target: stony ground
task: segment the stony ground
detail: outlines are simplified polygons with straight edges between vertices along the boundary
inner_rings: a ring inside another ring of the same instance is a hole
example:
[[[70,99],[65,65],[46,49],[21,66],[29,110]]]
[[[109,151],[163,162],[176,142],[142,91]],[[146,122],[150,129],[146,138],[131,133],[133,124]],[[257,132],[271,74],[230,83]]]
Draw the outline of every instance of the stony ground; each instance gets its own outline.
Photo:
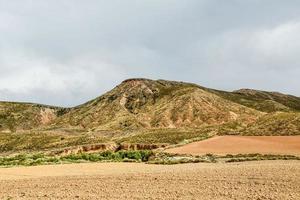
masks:
[[[190,164],[170,165],[166,166],[160,165],[152,165],[132,163],[97,163],[75,164],[48,166],[27,167],[13,168],[4,168],[0,169],[0,199],[90,199],[88,200],[97,199],[278,199],[282,200],[287,199],[300,199],[300,161],[256,161],[251,162],[224,164],[219,163],[215,164]]]
[[[166,151],[171,153],[188,154],[192,154],[196,155],[209,153],[221,155],[232,154],[247,154],[252,153],[269,154],[273,154],[300,155],[300,136],[218,136],[209,139],[197,142],[192,143],[182,146],[175,148],[169,149]]]

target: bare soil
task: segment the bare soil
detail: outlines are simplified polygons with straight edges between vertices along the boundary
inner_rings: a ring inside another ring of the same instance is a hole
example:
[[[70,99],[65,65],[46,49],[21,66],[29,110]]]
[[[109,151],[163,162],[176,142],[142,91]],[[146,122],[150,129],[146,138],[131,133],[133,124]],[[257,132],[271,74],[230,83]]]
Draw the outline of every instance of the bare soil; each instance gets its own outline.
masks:
[[[192,143],[179,147],[165,150],[170,153],[189,154],[198,155],[210,153],[219,155],[234,154],[247,154],[251,153],[272,154],[276,154],[284,155],[282,154],[295,155],[300,155],[300,136],[218,136],[209,139],[197,142]]]
[[[212,164],[201,163],[195,164],[165,165],[151,165],[139,163],[95,163],[75,164],[48,166],[5,168],[0,169],[0,199],[85,199],[89,200],[98,199],[213,199],[278,199],[282,200],[289,199],[293,200],[300,199],[300,161],[258,161],[254,162],[233,163],[227,164],[222,163]]]

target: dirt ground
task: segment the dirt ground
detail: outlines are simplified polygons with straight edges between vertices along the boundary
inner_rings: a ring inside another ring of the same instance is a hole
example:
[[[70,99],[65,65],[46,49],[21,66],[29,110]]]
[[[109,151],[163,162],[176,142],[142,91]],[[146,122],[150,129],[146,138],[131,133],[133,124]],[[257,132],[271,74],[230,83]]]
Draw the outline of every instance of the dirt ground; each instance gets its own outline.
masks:
[[[95,163],[75,164],[48,166],[5,168],[0,168],[0,199],[86,199],[90,200],[97,199],[240,199],[278,199],[282,200],[289,199],[300,199],[300,161],[258,161],[251,162],[224,164],[220,163],[214,164],[199,163],[195,164],[163,165],[152,165],[137,163]]]
[[[281,154],[296,155],[300,155],[300,136],[218,136],[205,140],[188,144],[177,148],[168,149],[167,152],[173,153],[192,154],[196,155],[201,154],[205,154],[209,153],[221,155],[230,154],[246,154],[250,153],[273,154]]]

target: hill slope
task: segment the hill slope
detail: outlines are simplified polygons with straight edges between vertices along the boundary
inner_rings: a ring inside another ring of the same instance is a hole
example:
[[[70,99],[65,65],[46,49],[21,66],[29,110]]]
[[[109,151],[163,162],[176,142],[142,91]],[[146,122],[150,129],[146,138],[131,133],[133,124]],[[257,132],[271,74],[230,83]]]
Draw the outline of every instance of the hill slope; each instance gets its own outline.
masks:
[[[98,130],[125,130],[140,129],[163,128],[177,128],[188,127],[193,128],[200,127],[204,125],[218,125],[233,121],[239,121],[247,124],[256,120],[263,113],[247,107],[225,99],[215,94],[202,89],[196,85],[187,83],[160,80],[156,81],[145,79],[131,79],[125,81],[111,91],[94,100],[73,109],[68,113],[57,119],[56,125],[66,125]]]
[[[272,113],[265,115],[261,117],[255,122],[249,125],[239,132],[238,133],[238,134],[247,135],[299,135],[300,133],[300,113],[293,113],[279,112],[275,112],[277,113]]]
[[[299,112],[300,110],[300,98],[295,96],[282,94],[283,93],[274,92],[270,92],[248,89],[243,89],[237,90],[233,92],[227,92],[215,90],[207,89],[209,90],[224,98],[229,100],[240,104],[263,112],[267,112],[269,113],[279,111],[283,111],[285,112],[290,111],[294,111]]]
[[[56,107],[37,104],[26,103],[6,102],[0,102],[0,131],[9,131],[13,132],[19,130],[28,130],[36,128],[40,126],[50,124],[56,117],[64,114],[67,110],[67,109]]]

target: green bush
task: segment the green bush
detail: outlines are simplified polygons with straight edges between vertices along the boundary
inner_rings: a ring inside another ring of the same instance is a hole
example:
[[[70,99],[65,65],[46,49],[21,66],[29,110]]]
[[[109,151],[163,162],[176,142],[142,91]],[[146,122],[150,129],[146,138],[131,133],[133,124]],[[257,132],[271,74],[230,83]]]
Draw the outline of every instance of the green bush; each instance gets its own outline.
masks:
[[[133,151],[128,151],[122,150],[120,151],[114,152],[110,151],[106,151],[98,153],[93,153],[87,154],[89,153],[73,154],[65,156],[64,156],[60,159],[67,161],[83,160],[87,161],[96,162],[104,160],[119,161],[124,161],[122,160],[127,159],[145,162],[149,160],[150,156],[153,155],[153,152],[149,150]]]

